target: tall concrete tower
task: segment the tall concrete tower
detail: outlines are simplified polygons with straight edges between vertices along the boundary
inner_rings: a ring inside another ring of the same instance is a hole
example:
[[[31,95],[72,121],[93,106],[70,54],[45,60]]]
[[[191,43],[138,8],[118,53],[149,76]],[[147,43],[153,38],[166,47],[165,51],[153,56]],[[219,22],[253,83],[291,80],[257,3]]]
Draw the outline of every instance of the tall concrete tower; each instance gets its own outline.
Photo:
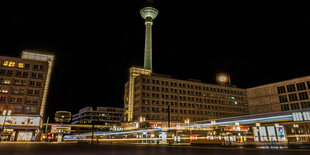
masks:
[[[145,7],[140,10],[141,17],[145,19],[145,27],[146,25],[145,34],[145,42],[144,59],[144,69],[147,69],[152,71],[152,31],[153,19],[155,19],[158,14],[158,10],[152,7]]]

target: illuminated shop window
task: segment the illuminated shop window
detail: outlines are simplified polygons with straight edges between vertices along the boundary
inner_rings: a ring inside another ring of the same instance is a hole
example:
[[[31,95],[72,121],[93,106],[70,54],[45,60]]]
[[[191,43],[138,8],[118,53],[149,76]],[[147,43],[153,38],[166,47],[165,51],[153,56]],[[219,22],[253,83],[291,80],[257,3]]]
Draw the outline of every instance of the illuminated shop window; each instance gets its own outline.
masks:
[[[9,61],[8,63],[8,61],[4,61],[3,64],[3,66],[8,66]]]
[[[15,66],[15,62],[13,61],[9,61],[9,65],[7,66],[12,67],[14,67]]]
[[[18,63],[18,68],[24,68],[24,63]]]

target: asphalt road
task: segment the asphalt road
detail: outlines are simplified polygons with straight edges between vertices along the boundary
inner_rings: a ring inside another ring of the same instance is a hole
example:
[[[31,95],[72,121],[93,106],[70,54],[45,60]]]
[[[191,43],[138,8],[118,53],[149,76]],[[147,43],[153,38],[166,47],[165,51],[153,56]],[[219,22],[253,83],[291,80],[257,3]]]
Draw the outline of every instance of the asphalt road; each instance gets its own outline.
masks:
[[[242,149],[238,148],[222,148],[216,147],[194,146],[177,146],[155,145],[137,145],[129,144],[131,145],[109,144],[96,144],[92,145],[88,144],[72,144],[64,143],[66,144],[48,143],[0,143],[0,155],[128,155],[168,155],[201,155],[199,154],[208,155],[261,155],[271,154],[276,155],[285,155],[289,154],[296,155],[310,154],[310,150],[296,149],[267,149],[245,148]]]

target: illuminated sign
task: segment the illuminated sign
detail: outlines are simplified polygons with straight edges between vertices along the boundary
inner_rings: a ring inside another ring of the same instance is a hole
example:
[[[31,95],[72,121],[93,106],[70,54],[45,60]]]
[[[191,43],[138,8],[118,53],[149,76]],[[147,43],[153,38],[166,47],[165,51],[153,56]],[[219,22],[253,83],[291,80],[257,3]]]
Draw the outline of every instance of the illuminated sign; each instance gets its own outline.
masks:
[[[51,133],[70,133],[71,131],[71,125],[67,125],[53,124],[51,129]]]
[[[309,111],[307,112],[298,112],[292,113],[293,117],[293,120],[296,121],[302,121],[306,120],[304,121],[310,120],[310,112]]]
[[[150,128],[153,129],[160,129],[162,125],[162,123],[160,122],[150,122]]]

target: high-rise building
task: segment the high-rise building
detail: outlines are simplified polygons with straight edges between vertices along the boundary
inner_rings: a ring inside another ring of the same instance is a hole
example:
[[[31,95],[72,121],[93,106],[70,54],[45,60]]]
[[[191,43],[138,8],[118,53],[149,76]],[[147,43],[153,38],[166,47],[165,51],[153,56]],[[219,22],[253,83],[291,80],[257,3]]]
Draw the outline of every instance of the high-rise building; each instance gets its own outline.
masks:
[[[32,140],[38,133],[44,117],[47,96],[53,63],[54,56],[50,54],[38,52],[26,51],[22,51],[22,58],[16,58],[0,56],[0,123],[2,140]]]
[[[289,111],[310,108],[310,76],[306,76],[304,77],[296,78],[289,80],[282,81],[263,85],[247,89],[248,98],[249,106],[249,110],[250,114],[254,114],[274,112]]]
[[[246,90],[241,88],[237,88],[230,85],[219,85],[202,83],[200,80],[179,80],[166,75],[162,75],[151,73],[149,74],[141,74],[136,76],[133,80],[134,85],[130,85],[130,81],[126,83],[125,88],[124,103],[125,101],[125,121],[139,121],[140,117],[144,117],[146,121],[155,121],[164,122],[168,121],[168,104],[170,107],[170,120],[173,122],[184,122],[185,120],[196,121],[220,118],[238,116],[244,115],[248,114],[248,106],[246,94]],[[131,73],[138,68],[131,68]],[[129,110],[128,106],[132,106],[133,107]]]

